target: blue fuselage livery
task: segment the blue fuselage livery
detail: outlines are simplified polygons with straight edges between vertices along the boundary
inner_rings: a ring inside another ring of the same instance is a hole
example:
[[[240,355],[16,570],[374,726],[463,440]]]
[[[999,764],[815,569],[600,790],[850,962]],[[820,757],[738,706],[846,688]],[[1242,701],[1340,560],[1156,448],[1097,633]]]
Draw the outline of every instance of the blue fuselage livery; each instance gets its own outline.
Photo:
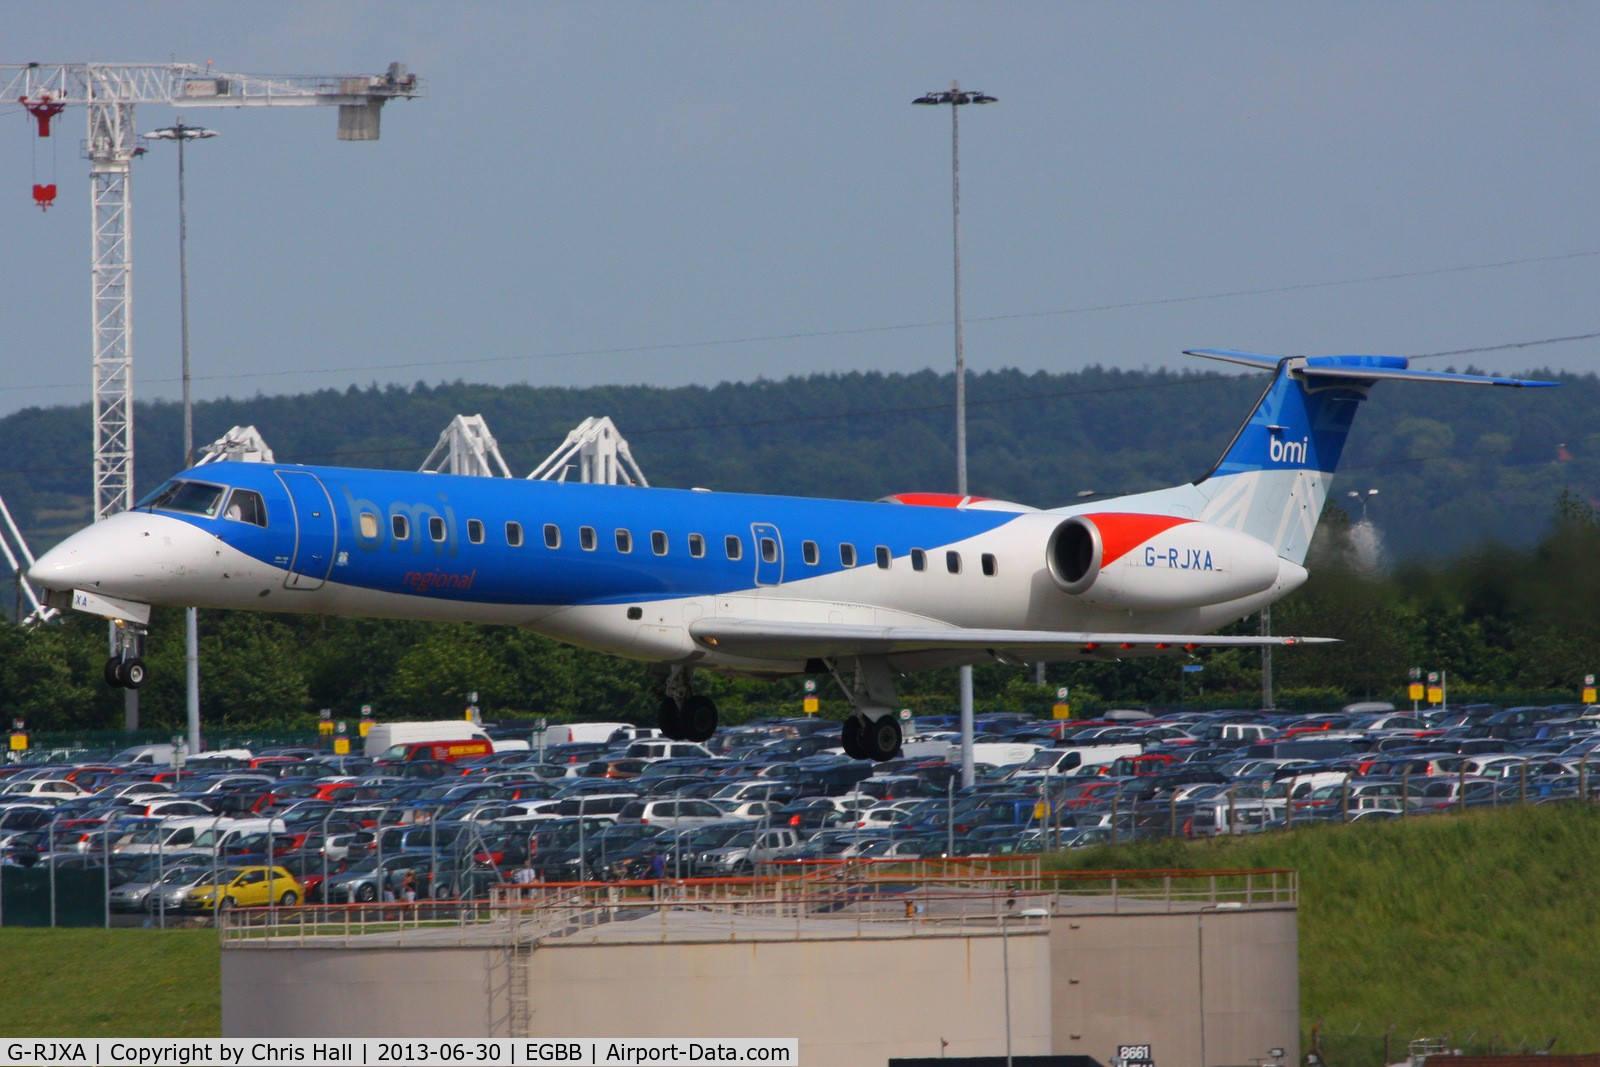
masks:
[[[701,740],[715,727],[715,708],[689,685],[694,670],[772,677],[811,671],[832,674],[856,711],[845,731],[845,750],[883,759],[898,749],[893,678],[907,671],[987,661],[1010,663],[1185,654],[1205,646],[1295,643],[1299,637],[1212,637],[1211,631],[1263,608],[1304,583],[1303,561],[1356,409],[1379,379],[1531,386],[1542,383],[1408,370],[1403,360],[1380,357],[1265,358],[1231,351],[1204,354],[1274,372],[1267,389],[1212,471],[1191,484],[1050,510],[973,497],[917,493],[866,502],[247,462],[218,462],[183,471],[136,507],[78,532],[38,560],[28,573],[54,604],[108,616],[135,630],[146,626],[152,604],[507,624],[647,663],[662,688],[662,727],[669,735]],[[113,661],[107,679],[130,677]]]

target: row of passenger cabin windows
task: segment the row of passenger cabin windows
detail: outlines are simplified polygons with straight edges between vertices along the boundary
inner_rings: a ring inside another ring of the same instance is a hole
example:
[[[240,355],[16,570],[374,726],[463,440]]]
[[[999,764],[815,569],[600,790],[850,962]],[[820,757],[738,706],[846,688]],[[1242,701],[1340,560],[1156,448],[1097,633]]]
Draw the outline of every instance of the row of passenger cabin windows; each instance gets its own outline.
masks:
[[[779,549],[776,537],[757,537],[757,549],[763,562],[773,563],[778,561]],[[739,535],[727,535],[724,539],[724,554],[729,561],[743,559],[744,543]],[[594,527],[580,526],[578,542],[583,551],[596,551],[600,538]],[[651,552],[659,557],[669,555],[669,536],[660,530],[650,533]],[[626,555],[633,551],[633,534],[625,528],[616,528],[613,534],[617,551]],[[855,545],[841,542],[838,547],[840,564],[847,568],[857,567],[859,560]],[[506,545],[519,548],[524,542],[523,528],[519,522],[511,521],[505,524]],[[802,559],[806,565],[815,566],[821,561],[818,542],[806,539],[802,544]],[[686,537],[690,557],[703,558],[706,553],[706,540],[700,533],[691,533]],[[544,524],[543,539],[547,548],[558,549],[562,546],[562,532],[556,524]],[[378,516],[362,512],[360,519],[362,536],[374,539],[378,534]],[[409,539],[408,518],[402,514],[391,516],[392,533],[397,540]],[[429,537],[438,543],[446,540],[446,523],[437,516],[428,518]],[[485,526],[478,519],[469,519],[467,523],[468,539],[474,545],[485,541]],[[892,567],[893,554],[887,546],[879,545],[874,548],[874,560],[878,568],[886,570]],[[917,572],[929,570],[926,550],[914,547],[909,553],[912,569]],[[964,568],[959,551],[947,550],[944,554],[947,573],[960,574]],[[981,572],[986,576],[995,576],[998,571],[997,559],[991,552],[980,555]]]

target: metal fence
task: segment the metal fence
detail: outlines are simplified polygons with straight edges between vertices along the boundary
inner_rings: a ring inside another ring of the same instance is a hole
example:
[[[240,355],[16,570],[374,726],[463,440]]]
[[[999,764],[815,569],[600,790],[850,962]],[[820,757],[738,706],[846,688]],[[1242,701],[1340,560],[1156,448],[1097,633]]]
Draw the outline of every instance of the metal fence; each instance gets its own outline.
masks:
[[[393,945],[490,944],[526,945],[557,937],[567,942],[618,943],[709,940],[963,936],[1043,929],[1053,913],[1087,908],[1113,913],[1193,910],[1199,907],[1292,906],[1298,903],[1298,877],[1291,870],[1045,872],[1035,863],[908,864],[902,861],[849,860],[809,866],[802,861],[775,875],[741,879],[696,879],[494,886],[487,900],[231,909],[217,916],[219,933],[224,945],[267,947],[351,942],[352,938],[378,938]]]

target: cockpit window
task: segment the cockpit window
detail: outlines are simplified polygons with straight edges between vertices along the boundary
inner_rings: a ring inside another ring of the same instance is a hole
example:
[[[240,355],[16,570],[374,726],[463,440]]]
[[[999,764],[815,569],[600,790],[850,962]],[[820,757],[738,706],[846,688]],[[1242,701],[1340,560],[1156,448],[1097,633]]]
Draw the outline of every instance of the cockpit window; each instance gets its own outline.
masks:
[[[235,489],[229,498],[224,513],[224,517],[231,520],[251,523],[263,527],[267,526],[267,518],[263,497],[258,493],[244,489]]]
[[[142,501],[136,507],[174,511],[216,517],[225,492],[225,487],[197,482],[175,480],[167,483]]]

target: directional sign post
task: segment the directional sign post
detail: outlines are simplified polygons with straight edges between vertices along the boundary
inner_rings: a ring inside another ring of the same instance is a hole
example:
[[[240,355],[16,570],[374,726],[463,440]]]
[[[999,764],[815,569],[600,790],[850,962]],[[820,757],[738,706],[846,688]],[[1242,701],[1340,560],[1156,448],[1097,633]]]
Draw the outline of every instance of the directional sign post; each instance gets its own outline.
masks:
[[[812,715],[817,714],[819,710],[819,699],[816,695],[816,681],[808,678],[804,683],[805,695],[803,699],[803,710],[805,714]]]

